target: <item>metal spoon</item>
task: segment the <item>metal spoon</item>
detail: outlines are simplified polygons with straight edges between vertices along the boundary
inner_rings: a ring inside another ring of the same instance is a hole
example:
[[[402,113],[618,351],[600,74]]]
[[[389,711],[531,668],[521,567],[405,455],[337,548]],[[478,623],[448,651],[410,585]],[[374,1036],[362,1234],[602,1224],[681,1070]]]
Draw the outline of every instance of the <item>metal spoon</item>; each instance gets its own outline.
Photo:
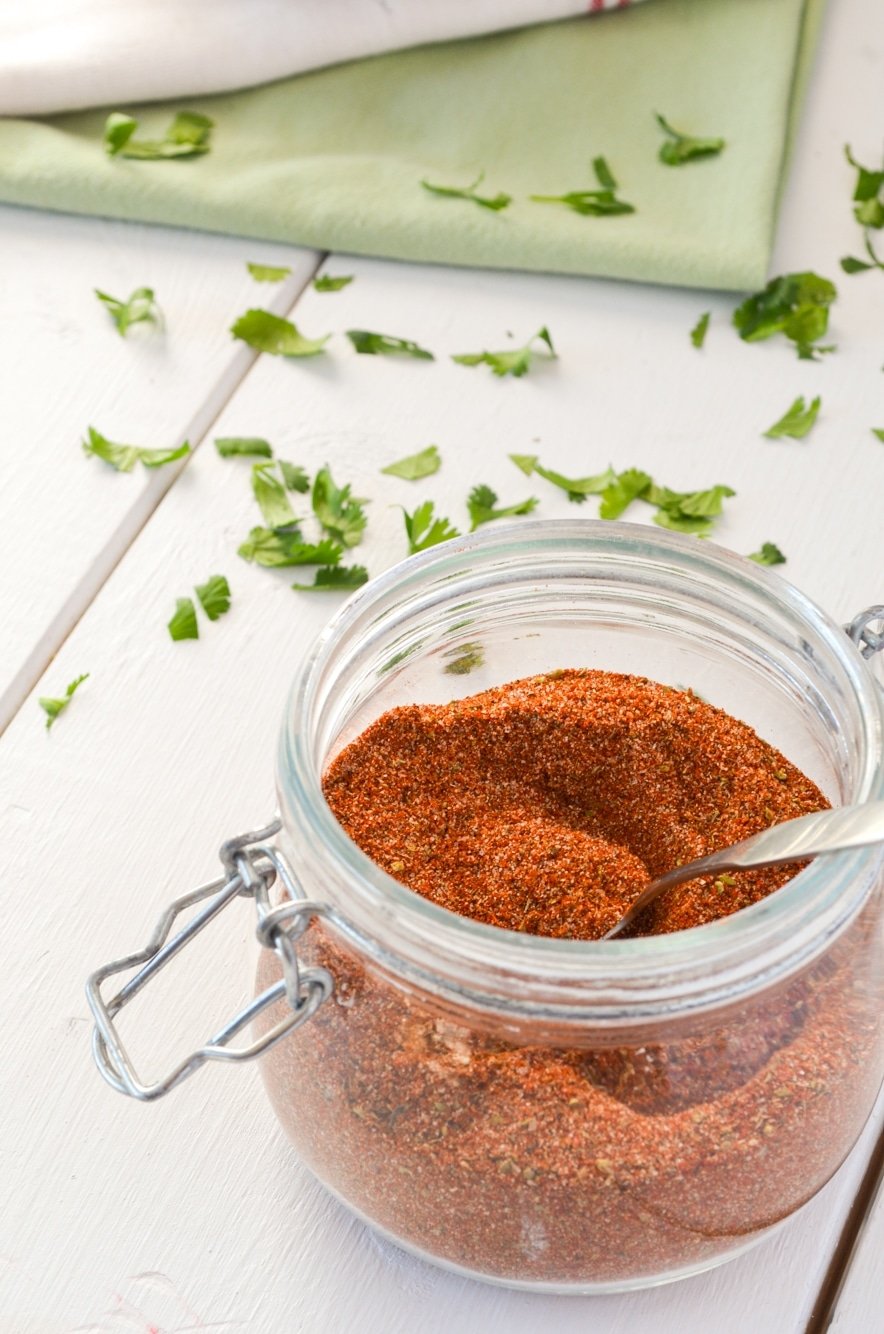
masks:
[[[616,937],[659,895],[672,887],[705,874],[774,865],[884,842],[884,800],[814,813],[773,826],[735,844],[676,868],[652,881],[615,925],[600,939],[607,940]]]

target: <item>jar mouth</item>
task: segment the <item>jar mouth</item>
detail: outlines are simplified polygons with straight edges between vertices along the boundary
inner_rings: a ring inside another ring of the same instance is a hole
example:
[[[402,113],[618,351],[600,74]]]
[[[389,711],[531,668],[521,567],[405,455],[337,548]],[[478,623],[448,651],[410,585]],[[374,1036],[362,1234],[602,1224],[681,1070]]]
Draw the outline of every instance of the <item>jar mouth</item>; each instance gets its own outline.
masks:
[[[586,941],[529,935],[476,922],[432,903],[388,875],[349,838],[325,801],[321,778],[338,735],[323,733],[323,713],[343,669],[355,674],[354,661],[404,637],[410,616],[512,596],[517,586],[544,597],[554,579],[635,587],[660,607],[675,606],[681,596],[733,620],[735,654],[749,654],[753,636],[767,636],[755,664],[774,673],[788,660],[805,674],[836,746],[849,720],[852,750],[844,769],[843,804],[884,796],[884,712],[879,685],[849,637],[825,612],[780,576],[711,543],[639,525],[588,520],[534,520],[489,527],[412,557],[387,570],[349,599],[321,633],[294,678],[281,734],[278,783],[281,806],[297,874],[308,898],[327,897],[348,922],[352,941],[385,968],[432,991],[499,1012],[512,1011],[622,1023],[666,1009],[704,1008],[734,999],[747,988],[771,983],[820,953],[861,909],[884,862],[884,852],[875,848],[818,858],[776,892],[748,908],[701,926],[668,934],[611,941]]]

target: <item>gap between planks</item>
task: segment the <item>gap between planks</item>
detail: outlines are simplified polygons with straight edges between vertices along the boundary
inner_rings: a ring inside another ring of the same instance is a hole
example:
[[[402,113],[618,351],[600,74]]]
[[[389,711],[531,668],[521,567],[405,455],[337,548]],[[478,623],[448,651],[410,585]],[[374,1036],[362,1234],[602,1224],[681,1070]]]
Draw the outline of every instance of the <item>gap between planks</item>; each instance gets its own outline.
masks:
[[[180,463],[158,470],[112,533],[97,557],[31,650],[0,700],[0,736],[4,732],[58,652],[188,464],[190,456]],[[190,441],[192,454],[199,448],[228,404],[241,387],[255,365],[260,354],[243,344],[236,351],[214,387],[183,430],[181,438]],[[329,255],[325,252],[313,252],[312,263],[305,257],[305,269],[283,286],[266,307],[275,314],[289,316]]]
[[[853,1262],[856,1257],[880,1190],[884,1187],[884,1131],[878,1140],[846,1218],[805,1330],[805,1334],[825,1334],[830,1329],[837,1314],[838,1303]]]

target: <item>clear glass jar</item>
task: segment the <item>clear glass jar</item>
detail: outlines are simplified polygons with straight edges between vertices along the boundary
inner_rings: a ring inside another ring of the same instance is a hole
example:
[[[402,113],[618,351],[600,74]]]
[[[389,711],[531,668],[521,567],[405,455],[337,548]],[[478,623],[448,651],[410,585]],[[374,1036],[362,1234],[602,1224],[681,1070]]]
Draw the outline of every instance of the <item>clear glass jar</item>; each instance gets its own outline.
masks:
[[[332,919],[315,919],[297,944],[301,961],[330,971],[334,990],[313,1016],[262,1061],[269,1098],[301,1157],[333,1193],[397,1244],[461,1273],[525,1288],[584,1292],[629,1289],[699,1272],[737,1254],[812,1198],[856,1143],[884,1074],[881,1034],[883,851],[874,849],[818,859],[765,901],[713,924],[669,935],[600,943],[533,937],[479,924],[435,906],[386,875],[347,838],[322,796],[321,776],[335,754],[383,712],[399,704],[442,702],[532,674],[576,666],[632,673],[694,691],[749,724],[816,782],[835,805],[884,797],[884,710],[871,669],[841,628],[781,578],[711,544],[630,524],[535,522],[493,527],[409,561],[372,582],[335,617],[296,676],[282,731],[278,772],[283,848],[303,895],[333,905]],[[261,990],[279,979],[276,955],[264,950],[257,977]],[[285,1016],[282,1002],[257,1020],[260,1033]]]

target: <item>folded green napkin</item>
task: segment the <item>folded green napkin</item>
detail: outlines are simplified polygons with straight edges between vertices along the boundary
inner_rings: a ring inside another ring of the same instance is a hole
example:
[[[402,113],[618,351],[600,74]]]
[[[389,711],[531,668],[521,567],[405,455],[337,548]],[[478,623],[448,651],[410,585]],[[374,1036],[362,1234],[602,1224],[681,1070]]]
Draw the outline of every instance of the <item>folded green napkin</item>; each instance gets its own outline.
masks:
[[[159,162],[107,158],[101,141],[105,110],[40,120],[0,120],[0,200],[58,210],[186,226],[334,250],[454,264],[600,275],[703,287],[746,289],[765,279],[788,144],[823,0],[651,0],[617,13],[381,56],[296,77],[256,89],[186,102],[217,122],[208,156]],[[634,215],[586,218],[560,205],[529,202],[528,196],[596,188],[589,163],[597,154],[605,156]],[[681,131],[727,139],[723,154],[672,168],[657,160],[661,135],[652,113],[660,112]],[[464,185],[483,168],[489,193],[508,191],[514,203],[498,214],[466,202],[433,197],[420,187],[420,179]],[[121,108],[140,118],[143,137],[157,137],[182,104]]]

